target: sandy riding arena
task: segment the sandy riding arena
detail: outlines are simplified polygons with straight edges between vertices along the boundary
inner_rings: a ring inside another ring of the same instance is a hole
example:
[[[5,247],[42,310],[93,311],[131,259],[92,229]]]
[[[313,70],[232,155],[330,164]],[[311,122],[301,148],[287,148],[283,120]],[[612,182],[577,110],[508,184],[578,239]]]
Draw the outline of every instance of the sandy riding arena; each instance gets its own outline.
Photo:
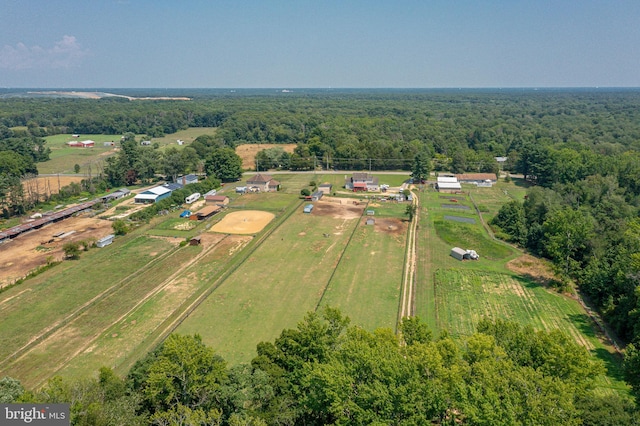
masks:
[[[211,231],[216,232],[234,234],[253,234],[262,230],[275,216],[274,214],[261,211],[248,210],[229,213],[218,223],[211,228]]]

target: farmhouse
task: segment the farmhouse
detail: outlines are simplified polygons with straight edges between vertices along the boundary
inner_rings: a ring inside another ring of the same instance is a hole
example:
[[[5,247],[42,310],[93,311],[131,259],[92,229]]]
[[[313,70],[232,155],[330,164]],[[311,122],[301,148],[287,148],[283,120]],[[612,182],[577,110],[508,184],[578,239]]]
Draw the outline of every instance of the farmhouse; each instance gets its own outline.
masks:
[[[211,204],[223,207],[228,205],[230,200],[229,197],[222,195],[205,195],[205,200],[207,204]]]
[[[193,174],[187,174],[189,175],[180,176],[175,179],[175,183],[179,183],[183,186],[194,183],[198,183],[198,176]]]
[[[96,247],[101,248],[102,248],[112,243],[115,236],[112,234],[111,234],[99,239],[96,243]]]
[[[440,192],[455,193],[461,191],[461,186],[458,180],[455,176],[438,176],[436,185],[436,189]]]
[[[379,191],[379,183],[378,178],[373,176],[368,173],[356,172],[349,178],[345,179],[345,188],[352,191],[357,192],[375,191]]]
[[[269,175],[265,174],[257,174],[247,180],[247,185],[251,188],[256,188],[260,191],[265,192],[274,192],[279,189],[280,183]]]
[[[149,189],[138,194],[134,198],[134,203],[139,204],[150,204],[155,203],[161,200],[170,196],[173,191],[163,186],[158,186],[153,188]]]
[[[87,140],[83,141],[71,141],[67,142],[68,147],[88,148],[92,148],[95,146],[95,142],[92,140]]]

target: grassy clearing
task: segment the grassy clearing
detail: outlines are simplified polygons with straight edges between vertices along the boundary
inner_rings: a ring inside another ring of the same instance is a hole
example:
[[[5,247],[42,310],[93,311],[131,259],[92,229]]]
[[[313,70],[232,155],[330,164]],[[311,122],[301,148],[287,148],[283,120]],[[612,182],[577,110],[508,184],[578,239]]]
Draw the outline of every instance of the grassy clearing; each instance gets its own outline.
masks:
[[[357,220],[344,220],[323,216],[303,214],[300,208],[291,215],[283,226],[279,226],[186,320],[176,330],[181,333],[199,333],[205,342],[215,348],[217,352],[232,364],[249,361],[255,354],[256,345],[260,342],[273,340],[283,329],[292,327],[309,311],[315,309],[328,281],[342,254]],[[330,238],[323,237],[323,233],[332,233]]]
[[[114,142],[118,145],[122,135],[80,135],[77,139],[68,134],[61,135],[49,136],[45,138],[47,142],[46,146],[51,148],[50,161],[37,164],[39,174],[74,173],[74,165],[77,164],[81,166],[80,173],[88,173],[88,164],[98,162],[104,160],[107,156],[115,154],[116,151],[113,146],[104,146],[104,142]],[[70,148],[65,143],[72,140],[94,140],[95,144],[94,148]],[[91,167],[95,175],[97,171],[95,165]]]
[[[169,146],[174,146],[179,149],[185,146],[187,146],[198,137],[204,135],[209,135],[213,136],[218,129],[214,127],[195,127],[179,131],[175,133],[163,136],[164,137],[150,139],[152,145],[156,143],[160,144],[160,149],[162,150]],[[177,144],[178,139],[182,140],[186,143],[181,146]]]
[[[478,220],[475,225],[464,224],[442,220],[445,213],[465,217],[478,217],[474,210],[465,214],[443,208],[440,203],[448,201],[440,194],[431,190],[420,191],[421,208],[418,215],[419,227],[415,301],[416,314],[425,320],[432,330],[437,333],[444,329],[457,336],[469,335],[474,331],[478,320],[483,317],[509,319],[542,330],[557,328],[570,335],[605,363],[608,374],[598,379],[598,384],[606,393],[614,389],[625,394],[629,390],[621,379],[619,358],[600,339],[591,320],[577,301],[549,291],[538,285],[520,278],[505,268],[505,263],[519,254],[516,250],[491,238]],[[475,201],[488,207],[489,214],[497,212],[502,202],[511,200],[500,187],[475,189],[471,195]],[[476,262],[468,261],[460,262],[448,255],[452,245],[476,249],[482,258]],[[508,194],[523,190],[512,184],[503,183]],[[469,196],[456,195],[458,202],[468,204]]]
[[[122,135],[104,135],[100,134],[86,135],[80,135],[75,139],[70,133],[45,137],[47,147],[51,148],[50,160],[43,163],[37,163],[39,174],[74,173],[74,164],[81,165],[80,173],[88,174],[90,163],[94,175],[97,171],[95,164],[116,153]],[[182,148],[176,144],[177,138],[185,141],[184,147],[201,135],[214,135],[217,128],[189,128],[161,138],[152,138],[152,143],[158,143],[161,150],[171,145]],[[94,148],[70,148],[65,143],[72,140],[92,140],[96,142]],[[104,142],[114,142],[116,146],[104,146]],[[136,135],[136,140],[141,140],[144,135]]]
[[[285,192],[276,192],[272,193],[248,193],[244,195],[234,195],[232,201],[229,206],[229,210],[241,209],[246,210],[261,210],[268,211],[273,213],[282,212],[290,205],[292,201],[298,199],[298,197]]]
[[[370,330],[380,327],[386,327],[395,330],[403,275],[407,225],[398,216],[394,205],[388,205],[388,208],[376,208],[377,225],[372,226],[364,224],[364,218],[360,221],[328,286],[321,304],[340,308],[342,312],[350,317],[353,323]],[[384,220],[381,217],[394,217],[395,212],[396,221]],[[387,228],[390,226],[396,228],[392,231]]]
[[[492,260],[504,260],[513,255],[514,251],[509,247],[488,238],[485,231],[477,224],[473,225],[444,219],[437,219],[433,222],[437,236],[452,247],[457,246],[466,249],[474,249],[480,254],[481,258],[486,258]]]
[[[467,270],[440,269],[435,272],[434,290],[436,303],[436,321],[439,329],[446,329],[453,335],[459,337],[470,335],[475,331],[478,321],[483,318],[494,320],[500,318],[531,326],[538,330],[550,331],[557,329],[570,336],[604,362],[609,374],[598,379],[598,385],[604,389],[613,389],[624,392],[628,391],[619,369],[619,360],[608,347],[604,345],[595,331],[595,325],[576,300],[549,291],[538,284],[511,275]]]

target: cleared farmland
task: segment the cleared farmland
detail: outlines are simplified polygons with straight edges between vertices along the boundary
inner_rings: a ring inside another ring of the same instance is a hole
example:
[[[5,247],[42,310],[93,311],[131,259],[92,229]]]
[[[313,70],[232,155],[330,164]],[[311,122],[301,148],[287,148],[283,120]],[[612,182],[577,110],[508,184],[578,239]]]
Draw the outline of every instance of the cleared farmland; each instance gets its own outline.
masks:
[[[361,219],[344,254],[333,275],[320,305],[336,307],[351,318],[352,322],[370,330],[381,327],[386,327],[395,330],[396,326],[404,260],[407,224],[398,218],[375,217],[375,225],[365,225],[366,219]],[[381,209],[375,209],[378,214]]]
[[[228,209],[188,231],[175,230],[178,212],[157,219],[106,249],[85,252],[79,261],[67,262],[0,295],[0,373],[17,377],[27,386],[37,385],[55,373],[76,377],[91,375],[102,365],[113,366],[120,375],[171,332],[197,333],[230,363],[248,362],[255,354],[256,343],[273,340],[286,328],[294,327],[307,312],[322,306],[339,307],[354,323],[368,329],[396,326],[403,274],[407,227],[404,203],[354,204],[354,194],[344,194],[350,198],[327,197],[316,205],[312,214],[304,214],[297,194],[313,180],[317,183],[329,181],[339,193],[343,175],[290,174],[273,176],[283,183],[283,192],[239,195],[225,187],[232,200]],[[542,329],[561,328],[603,358],[607,357],[592,328],[591,322],[577,302],[523,280],[504,268],[506,262],[519,255],[515,249],[491,238],[478,219],[474,225],[444,220],[445,214],[480,219],[468,194],[447,197],[424,187],[419,193],[416,269],[414,293],[415,311],[436,333],[443,329],[460,336],[471,334],[480,317],[507,318]],[[211,226],[229,212],[246,209],[270,211],[277,217],[262,231],[248,237],[211,233]],[[473,188],[472,200],[494,212],[509,196],[496,188]],[[448,255],[453,245],[477,250],[482,259],[477,262],[460,262]],[[203,246],[177,248],[178,242],[198,233],[203,237]],[[375,209],[375,225],[365,225],[365,209]],[[471,207],[453,211],[446,203]],[[609,368],[615,368],[615,360],[609,359]]]
[[[483,318],[512,320],[522,324],[528,324],[539,330],[559,329],[572,336],[587,349],[594,349],[593,343],[587,339],[577,325],[588,321],[588,317],[577,302],[561,295],[550,293],[540,285],[506,274],[476,271],[465,271],[453,269],[438,269],[435,274],[436,319],[440,329],[446,329],[455,335],[469,335],[473,333],[479,320]]]
[[[248,362],[254,356],[257,342],[273,340],[283,329],[294,327],[306,313],[315,309],[358,221],[357,217],[352,219],[336,218],[330,215],[305,214],[300,207],[286,222],[283,226],[279,226],[225,282],[183,322],[176,331],[180,333],[197,333],[222,356],[231,363]]]

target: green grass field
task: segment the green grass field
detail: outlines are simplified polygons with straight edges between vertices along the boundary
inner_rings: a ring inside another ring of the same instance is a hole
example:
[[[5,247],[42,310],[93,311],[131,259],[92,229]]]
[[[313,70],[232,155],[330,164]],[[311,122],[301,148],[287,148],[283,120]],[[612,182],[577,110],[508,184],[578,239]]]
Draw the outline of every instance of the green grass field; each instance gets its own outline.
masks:
[[[177,217],[181,210],[152,220],[106,249],[86,251],[78,261],[69,261],[0,294],[0,373],[15,376],[28,386],[37,385],[55,373],[76,377],[94,374],[101,365],[113,366],[120,375],[171,331],[198,334],[232,365],[251,360],[258,342],[274,340],[284,329],[294,327],[306,313],[322,306],[338,307],[356,324],[370,330],[380,327],[396,328],[406,249],[407,226],[404,203],[378,202],[367,205],[375,212],[376,226],[363,225],[363,218],[344,219],[330,215],[303,214],[299,192],[312,181],[333,183],[339,191],[345,177],[338,174],[273,174],[283,184],[282,192],[238,195],[231,184],[222,191],[233,199],[227,210],[187,231],[175,230],[175,226],[189,221]],[[485,221],[506,201],[525,194],[522,186],[501,182],[492,188],[472,188],[470,194],[446,196],[426,187],[419,191],[415,299],[415,313],[425,320],[435,335],[445,329],[457,337],[471,334],[480,317],[507,318],[545,330],[559,327],[606,362],[610,375],[601,379],[601,386],[626,391],[619,379],[619,362],[599,340],[588,317],[578,302],[521,279],[506,268],[506,263],[520,254],[516,249],[489,236],[473,205],[486,206]],[[177,247],[177,241],[205,231],[226,214],[240,209],[269,211],[277,216],[265,229],[253,236],[232,236],[212,233],[213,247]],[[452,246],[476,249],[481,260],[460,262],[449,255]],[[379,177],[381,182],[399,185],[407,176],[393,175]],[[474,218],[475,225],[443,219],[445,215]],[[470,210],[445,208],[452,197]]]
[[[340,308],[341,312],[350,317],[353,323],[372,331],[376,328],[383,327],[395,330],[397,320],[404,266],[407,226],[395,205],[375,207],[377,225],[365,225],[363,218],[359,223],[332,277],[320,305]],[[396,218],[396,220],[382,221],[386,218]]]
[[[415,293],[416,314],[422,318],[436,334],[445,329],[452,335],[461,337],[472,334],[479,319],[483,317],[508,319],[524,324],[530,324],[539,331],[557,328],[571,336],[605,363],[609,373],[598,380],[599,386],[605,391],[612,389],[625,393],[629,390],[621,379],[620,360],[595,332],[594,325],[578,301],[563,296],[531,282],[520,278],[506,267],[506,262],[518,256],[518,252],[507,244],[493,240],[484,228],[475,209],[462,213],[443,208],[441,204],[446,201],[441,194],[431,190],[420,192],[421,209],[418,216],[419,223],[417,285]],[[499,187],[474,189],[471,196],[476,203],[484,203],[491,212],[497,212],[501,201],[511,200]],[[458,261],[448,254],[453,245],[465,248],[474,248],[481,256],[479,261]],[[476,217],[474,225],[443,220],[444,214],[465,217]],[[470,197],[456,195],[458,202],[467,203]],[[506,186],[508,194],[519,190],[513,186]]]
[[[104,147],[104,142],[115,142],[117,148],[122,135],[80,135],[77,139],[68,134],[60,134],[62,135],[49,136],[45,138],[47,147],[51,148],[50,160],[42,163],[37,164],[39,174],[56,174],[54,173],[69,174],[74,173],[74,164],[80,165],[80,173],[85,174],[89,172],[89,165],[91,164],[92,173],[96,174],[98,170],[96,163],[102,162],[106,158],[116,152],[113,146]],[[92,148],[70,148],[65,143],[72,140],[94,140],[96,145]]]
[[[86,135],[82,134],[75,138],[70,133],[45,137],[46,146],[52,149],[49,161],[37,164],[39,174],[67,174],[74,173],[74,164],[80,165],[80,173],[85,174],[89,173],[89,167],[91,167],[91,172],[95,175],[99,169],[98,163],[103,162],[107,157],[116,153],[122,135],[104,135],[100,134]],[[164,149],[168,146],[174,146],[180,149],[202,135],[213,135],[217,128],[189,128],[161,138],[152,138],[151,142],[160,144],[160,149]],[[96,142],[94,148],[70,148],[65,143],[72,140],[92,140]],[[185,145],[180,146],[175,142],[179,139],[185,141]],[[114,142],[116,146],[104,146],[104,142]],[[141,140],[144,135],[136,135],[136,140]]]
[[[308,311],[315,310],[333,271],[340,259],[357,220],[335,219],[331,217],[304,214],[299,207],[286,222],[275,230],[227,280],[181,324],[177,331],[181,333],[199,333],[205,342],[211,346],[230,363],[249,362],[254,355],[257,342],[274,340],[284,328],[293,328]],[[325,233],[332,234],[328,239]]]

